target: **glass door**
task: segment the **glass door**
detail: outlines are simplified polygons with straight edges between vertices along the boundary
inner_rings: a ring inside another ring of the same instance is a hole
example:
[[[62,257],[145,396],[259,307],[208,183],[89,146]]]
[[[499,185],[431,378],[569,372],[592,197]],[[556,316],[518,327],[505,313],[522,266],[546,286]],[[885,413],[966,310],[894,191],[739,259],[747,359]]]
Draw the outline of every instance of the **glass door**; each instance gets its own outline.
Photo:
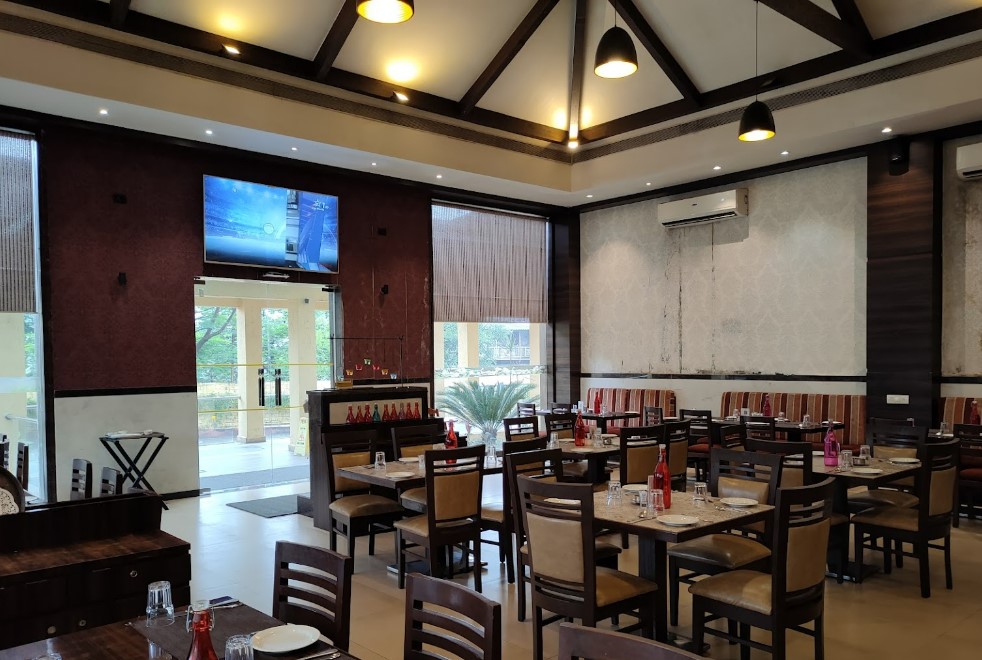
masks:
[[[0,313],[0,441],[6,441],[5,447],[8,470],[18,474],[18,447],[23,444],[27,449],[27,476],[26,489],[31,495],[43,501],[47,499],[46,468],[46,455],[44,441],[44,414],[43,380],[41,372],[42,343],[40,333],[40,315],[35,313]]]
[[[259,282],[211,278],[195,283],[199,422],[200,488],[221,490],[300,481],[309,479],[308,418],[304,408],[307,390],[332,387],[333,361],[331,351],[332,324],[337,320],[332,308],[332,296],[319,285]]]

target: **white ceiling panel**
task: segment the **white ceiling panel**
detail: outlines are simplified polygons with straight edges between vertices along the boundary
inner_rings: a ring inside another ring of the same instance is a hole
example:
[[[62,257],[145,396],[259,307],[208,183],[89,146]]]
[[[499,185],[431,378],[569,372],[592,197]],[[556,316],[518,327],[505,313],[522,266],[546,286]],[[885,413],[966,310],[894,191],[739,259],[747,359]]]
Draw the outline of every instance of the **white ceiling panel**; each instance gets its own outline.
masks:
[[[982,1],[978,0],[856,0],[873,38],[878,38],[965,11],[982,7]]]

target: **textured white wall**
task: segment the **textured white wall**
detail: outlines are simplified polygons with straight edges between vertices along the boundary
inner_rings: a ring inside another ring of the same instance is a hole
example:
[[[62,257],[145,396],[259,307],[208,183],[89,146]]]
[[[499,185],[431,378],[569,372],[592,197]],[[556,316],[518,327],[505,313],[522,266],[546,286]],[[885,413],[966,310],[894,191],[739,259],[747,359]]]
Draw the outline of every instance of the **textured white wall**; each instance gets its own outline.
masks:
[[[657,221],[656,200],[584,214],[581,228],[583,372],[602,373],[767,373],[864,376],[865,372],[866,256],[866,159],[857,159],[754,180],[734,187],[749,187],[750,216],[708,225],[668,230]]]

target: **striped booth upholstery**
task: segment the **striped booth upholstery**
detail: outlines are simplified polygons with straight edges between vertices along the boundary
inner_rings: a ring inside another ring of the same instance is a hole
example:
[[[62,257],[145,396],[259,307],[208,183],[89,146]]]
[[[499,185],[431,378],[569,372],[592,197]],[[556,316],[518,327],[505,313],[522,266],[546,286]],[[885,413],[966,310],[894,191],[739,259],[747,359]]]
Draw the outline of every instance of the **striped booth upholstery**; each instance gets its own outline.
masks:
[[[787,393],[777,392],[737,392],[730,391],[722,393],[720,414],[724,416],[732,413],[734,409],[748,408],[753,413],[761,413],[764,395],[770,396],[772,414],[776,416],[782,411],[789,420],[800,422],[804,415],[809,414],[813,422],[821,422],[830,418],[844,423],[844,428],[836,431],[837,438],[844,447],[856,450],[865,441],[866,395],[860,395]],[[818,444],[819,436],[810,436],[814,444]]]
[[[954,424],[971,424],[970,414],[972,401],[977,400],[982,408],[982,393],[978,396],[964,397],[941,397],[939,400],[939,419],[948,423],[949,432]]]
[[[609,411],[615,412],[632,411],[641,413],[645,407],[662,407],[664,416],[676,416],[676,398],[673,390],[666,390],[635,388],[589,388],[584,402],[587,407],[592,409],[596,394],[600,393],[601,403]],[[617,433],[617,427],[626,426],[636,427],[641,425],[638,419],[612,421],[607,428],[612,432]]]

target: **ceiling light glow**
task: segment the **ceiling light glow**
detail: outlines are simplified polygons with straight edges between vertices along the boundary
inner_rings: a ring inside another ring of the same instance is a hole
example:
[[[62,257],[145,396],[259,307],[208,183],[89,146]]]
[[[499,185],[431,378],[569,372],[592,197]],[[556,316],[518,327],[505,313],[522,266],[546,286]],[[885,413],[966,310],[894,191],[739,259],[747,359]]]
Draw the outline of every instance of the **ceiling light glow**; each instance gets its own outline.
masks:
[[[376,162],[372,162],[371,164],[373,167],[377,166],[377,163]]]
[[[294,152],[298,151],[298,147],[294,147],[296,146],[292,147],[291,146],[291,151],[295,151]]]
[[[587,194],[586,197],[588,198],[592,198],[595,196],[592,194]]]
[[[239,17],[227,14],[223,14],[217,17],[217,23],[220,34],[231,34],[239,32],[242,28],[242,22]]]
[[[408,21],[414,14],[414,0],[360,0],[357,4],[357,14],[373,22],[392,24]]]
[[[419,74],[419,66],[414,62],[407,60],[396,60],[386,64],[386,74],[391,81],[401,83],[406,83],[416,78]]]
[[[605,78],[620,78],[629,76],[638,70],[638,59],[633,40],[625,29],[615,26],[606,31],[598,45],[595,58],[595,75]]]
[[[409,101],[409,96],[402,92],[396,91],[392,94],[396,100],[400,102],[405,103]]]
[[[237,56],[241,54],[239,48],[234,45],[230,44],[223,44],[223,48],[226,53],[230,55]]]
[[[206,129],[205,132],[206,135],[213,135],[213,130],[211,129]]]
[[[567,143],[567,147],[572,150],[578,148],[579,144],[578,140],[574,139],[570,139]]]
[[[442,179],[443,177],[443,175],[441,174],[437,174],[436,177],[438,179]]]
[[[722,169],[723,168],[719,165],[715,165],[713,168],[714,171],[718,171]]]
[[[885,134],[891,133],[893,129],[891,127],[887,126],[882,129],[881,132]]]
[[[109,114],[109,113],[108,109],[104,108],[102,108],[98,110],[99,115],[105,116]]]
[[[780,155],[785,156],[789,155],[789,151],[785,150],[781,152]]]

